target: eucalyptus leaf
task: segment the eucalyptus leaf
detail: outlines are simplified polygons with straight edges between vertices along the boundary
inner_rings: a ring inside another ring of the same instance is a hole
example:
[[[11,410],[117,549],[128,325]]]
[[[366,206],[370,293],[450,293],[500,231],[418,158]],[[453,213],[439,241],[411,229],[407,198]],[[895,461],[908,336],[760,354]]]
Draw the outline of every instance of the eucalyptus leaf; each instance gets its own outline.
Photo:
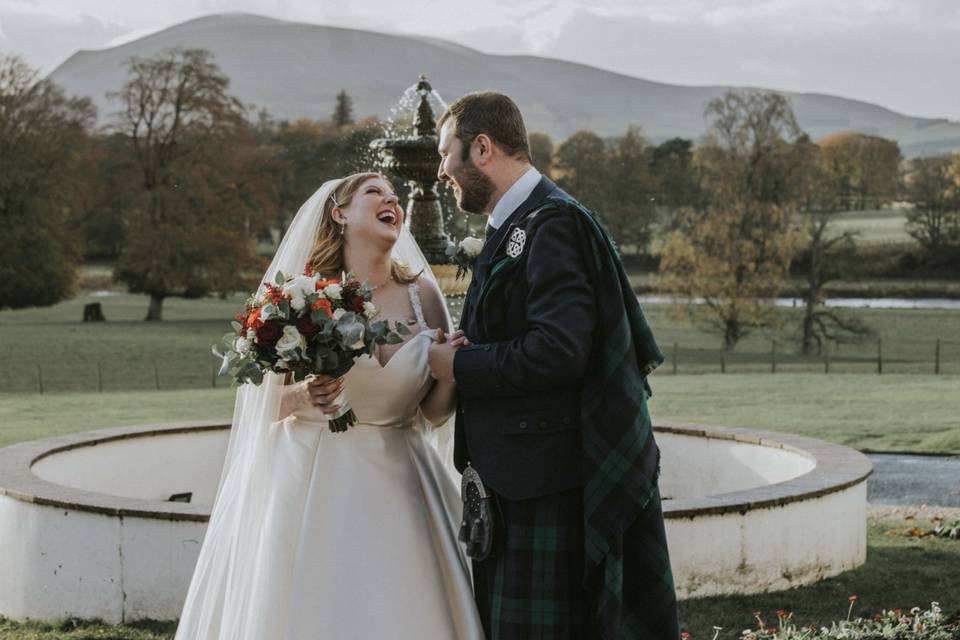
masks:
[[[280,311],[279,307],[273,303],[269,303],[264,305],[261,312],[261,319],[265,321],[278,318],[281,318]]]

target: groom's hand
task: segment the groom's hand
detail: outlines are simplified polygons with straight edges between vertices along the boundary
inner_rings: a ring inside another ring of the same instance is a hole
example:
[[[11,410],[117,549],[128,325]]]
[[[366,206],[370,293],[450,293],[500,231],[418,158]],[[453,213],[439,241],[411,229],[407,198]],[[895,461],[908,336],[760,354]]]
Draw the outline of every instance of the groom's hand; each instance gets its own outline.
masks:
[[[465,334],[464,330],[458,330],[449,336],[449,343],[456,347],[469,346],[472,344]]]
[[[438,330],[437,341],[430,346],[428,350],[428,362],[432,375],[436,380],[453,383],[454,381],[454,373],[453,366],[455,354],[459,347],[454,345],[451,340],[453,336],[447,337],[442,330]]]

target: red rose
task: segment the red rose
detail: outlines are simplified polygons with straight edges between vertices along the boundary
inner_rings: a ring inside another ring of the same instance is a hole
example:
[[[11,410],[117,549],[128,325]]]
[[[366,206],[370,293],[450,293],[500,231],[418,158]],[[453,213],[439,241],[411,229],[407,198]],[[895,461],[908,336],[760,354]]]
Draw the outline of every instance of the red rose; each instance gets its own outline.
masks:
[[[320,331],[320,327],[313,324],[309,314],[304,314],[297,319],[297,329],[303,336],[309,337],[314,335]]]
[[[266,345],[272,345],[276,343],[282,335],[283,327],[281,323],[273,321],[266,322],[256,330],[257,340],[259,344]]]
[[[357,294],[344,297],[344,307],[349,311],[357,313],[362,313],[364,310],[364,298]]]

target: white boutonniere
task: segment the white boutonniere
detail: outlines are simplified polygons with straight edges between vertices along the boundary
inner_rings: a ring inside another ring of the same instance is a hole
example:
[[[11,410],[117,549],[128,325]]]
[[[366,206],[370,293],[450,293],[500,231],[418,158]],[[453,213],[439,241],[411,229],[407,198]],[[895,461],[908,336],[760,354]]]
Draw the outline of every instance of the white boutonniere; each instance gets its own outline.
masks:
[[[461,241],[458,245],[451,244],[447,249],[447,255],[450,256],[452,263],[458,266],[456,278],[460,279],[464,277],[468,271],[472,271],[475,263],[483,247],[484,243],[481,239],[474,237],[467,237]]]

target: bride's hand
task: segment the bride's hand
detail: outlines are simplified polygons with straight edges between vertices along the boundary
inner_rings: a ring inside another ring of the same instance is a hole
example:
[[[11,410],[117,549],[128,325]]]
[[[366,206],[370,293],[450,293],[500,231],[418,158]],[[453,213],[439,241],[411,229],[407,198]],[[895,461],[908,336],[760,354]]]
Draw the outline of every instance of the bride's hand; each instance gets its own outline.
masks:
[[[338,407],[331,406],[342,390],[344,381],[343,377],[338,378],[322,375],[284,386],[281,401],[281,418],[293,413],[298,409],[308,406],[314,406],[320,408],[323,413],[334,413]]]
[[[303,382],[306,386],[306,392],[309,403],[314,406],[320,408],[323,413],[328,414],[335,413],[339,407],[333,405],[333,404],[342,391],[345,379],[344,376],[337,378],[333,378],[327,375],[321,375],[308,379]]]

